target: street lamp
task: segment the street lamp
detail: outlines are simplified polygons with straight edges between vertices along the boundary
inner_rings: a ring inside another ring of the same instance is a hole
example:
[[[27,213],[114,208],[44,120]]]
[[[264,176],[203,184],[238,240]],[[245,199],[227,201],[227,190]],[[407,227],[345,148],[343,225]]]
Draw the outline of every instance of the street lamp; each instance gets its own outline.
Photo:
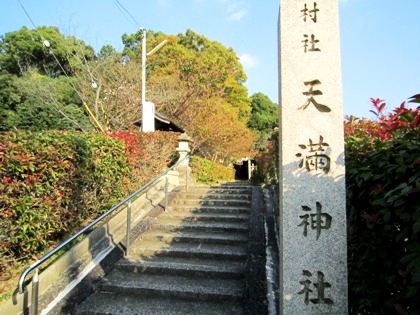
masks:
[[[155,47],[148,53],[146,53],[146,29],[143,28],[142,31],[142,81],[141,79],[142,85],[141,97],[142,111],[142,131],[155,131],[154,120],[154,104],[151,102],[146,102],[146,57],[151,55],[157,51],[167,43],[167,40],[165,40],[160,43]]]

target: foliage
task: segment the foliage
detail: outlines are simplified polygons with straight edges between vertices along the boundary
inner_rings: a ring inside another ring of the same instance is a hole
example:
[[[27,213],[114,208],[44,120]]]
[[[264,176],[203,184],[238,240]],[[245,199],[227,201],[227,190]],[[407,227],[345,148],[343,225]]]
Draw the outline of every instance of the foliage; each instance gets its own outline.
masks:
[[[34,131],[58,129],[91,131],[94,127],[110,132],[128,130],[140,121],[141,69],[142,30],[130,35],[122,35],[124,50],[120,53],[107,44],[95,55],[92,48],[74,37],[62,35],[56,27],[41,27],[31,30],[24,27],[0,37],[0,72],[5,76],[0,79],[2,90],[0,94],[0,131],[7,131],[15,128]],[[253,155],[254,144],[257,138],[256,131],[249,129],[247,125],[251,113],[250,100],[245,86],[246,76],[238,57],[232,49],[189,30],[185,34],[169,35],[148,30],[147,35],[148,52],[166,39],[166,44],[157,53],[147,56],[147,99],[155,102],[157,110],[185,129],[193,140],[192,150],[214,161],[221,161],[225,164],[243,157]]]
[[[20,95],[19,90],[16,84],[16,77],[12,75],[8,74],[0,74],[0,131],[11,130],[16,124],[16,107],[19,103],[21,98]]]
[[[206,159],[196,156],[191,156],[190,161],[190,166],[195,180],[199,183],[208,184],[217,183],[221,181],[231,181],[235,179],[235,173],[234,169],[225,166],[218,163],[212,162]]]
[[[19,131],[0,134],[0,221],[0,273],[3,272],[17,260],[28,260],[60,241],[63,237],[84,225],[85,221],[97,216],[162,171],[169,163],[176,146],[176,136],[166,133],[150,133],[146,135],[131,133],[120,133],[109,136],[95,133],[65,132],[54,131],[37,133]]]
[[[0,84],[1,88],[0,97],[0,116],[1,120],[0,131],[19,129],[34,131],[57,129],[91,131],[93,127],[82,105],[82,101],[76,89],[78,79],[72,76],[85,64],[94,58],[94,52],[92,48],[74,37],[62,35],[56,27],[41,27],[31,30],[24,27],[17,31],[8,33],[0,37]]]
[[[379,99],[371,99],[374,106],[373,113],[378,117],[376,121],[351,117],[345,122],[346,146],[346,176],[347,188],[349,271],[350,310],[352,314],[420,314],[420,306],[418,298],[420,294],[420,144],[420,109],[408,108],[405,102],[391,113],[385,114],[385,103]],[[420,99],[418,95],[413,97],[414,102]]]
[[[72,87],[73,82],[73,78],[62,77],[55,79],[41,75],[36,72],[29,71],[23,76],[16,79],[16,85],[19,90],[20,102],[15,107],[16,118],[14,127],[18,129],[34,131],[50,130],[54,129],[63,130],[78,130],[89,131],[93,129],[91,124],[82,107],[81,101],[79,97]]]
[[[256,149],[259,151],[255,157],[256,167],[253,172],[252,176],[252,180],[258,182],[272,183],[273,184],[278,183],[279,143],[278,122],[279,118],[278,105],[274,103],[263,93],[256,93],[251,96],[251,105],[252,109],[251,113],[251,117],[247,125],[258,133],[258,140],[256,144]]]
[[[268,141],[267,148],[256,155],[255,160],[256,167],[252,175],[252,180],[256,182],[265,183],[277,184],[279,181],[279,135],[278,131],[272,133],[271,137]]]
[[[22,27],[19,31],[10,32],[0,36],[0,71],[4,71],[11,74],[20,75],[25,74],[27,70],[35,68],[39,73],[53,77],[57,77],[66,74],[72,74],[74,70],[78,68],[80,64],[88,60],[92,60],[94,56],[94,51],[92,47],[88,46],[82,41],[70,36],[63,36],[56,27],[47,27],[43,26],[32,30]]]
[[[251,105],[252,109],[251,113],[251,117],[247,124],[248,127],[252,129],[257,130],[259,135],[259,140],[257,146],[259,150],[265,150],[267,147],[269,139],[276,128],[278,128],[279,118],[278,105],[270,100],[269,97],[262,93],[256,93],[251,96]]]
[[[6,131],[16,129],[38,131],[55,129],[64,130],[75,130],[73,129],[88,131],[93,129],[91,124],[82,107],[81,101],[79,97],[72,87],[74,80],[73,78],[62,77],[55,79],[40,74],[33,70],[29,70],[21,77],[19,77],[8,74],[0,75],[0,86],[2,86],[0,93],[0,131]]]
[[[401,136],[407,133],[415,131],[418,127],[420,123],[420,117],[418,114],[419,109],[407,108],[407,104],[405,101],[391,113],[385,115],[386,104],[383,100],[371,98],[371,101],[374,108],[371,112],[379,119],[376,122],[365,118],[359,119],[353,116],[347,117],[344,127],[347,141],[345,145],[350,146],[355,143],[358,145],[364,145],[363,149],[367,149],[371,147],[371,145],[379,145],[387,140]],[[416,95],[410,98],[410,102],[416,103],[420,99],[420,95]]]
[[[129,191],[133,191],[154,177],[158,175],[173,161],[175,152],[178,142],[178,138],[176,134],[167,132],[153,132],[143,133],[130,130],[126,132],[119,131],[114,133],[109,133],[108,136],[121,140],[125,143],[125,152],[127,156],[130,167],[130,174],[123,179],[124,184]]]
[[[94,114],[96,118],[108,131],[127,130],[133,127],[136,122],[139,122],[141,115],[141,77],[140,66],[137,62],[133,61],[126,63],[122,62],[122,56],[114,51],[109,47],[104,47],[101,51],[100,59],[86,64],[77,72],[79,80],[77,86],[84,100]]]
[[[238,117],[237,110],[226,105],[213,106],[210,104],[206,104],[206,109],[202,108],[202,112],[198,113],[193,121],[191,121],[190,127],[194,129],[194,134],[193,150],[199,151],[201,155],[213,161],[221,162],[223,164],[227,164],[233,160],[238,160],[243,157],[251,156],[254,154],[253,149],[256,139],[256,135],[251,130],[247,129],[244,121],[238,121]]]
[[[154,101],[159,111],[184,127],[193,139],[192,147],[194,151],[211,160],[221,160],[227,163],[239,157],[251,155],[255,134],[247,128],[246,124],[251,110],[247,90],[243,84],[247,78],[237,56],[234,51],[204,37],[190,30],[184,34],[180,34],[176,37],[150,31],[147,34],[147,47],[154,47],[165,39],[169,42],[157,53],[151,55],[147,62],[147,92],[148,98]],[[125,45],[124,56],[130,60],[138,60],[140,55],[141,31],[135,34],[122,36]]]

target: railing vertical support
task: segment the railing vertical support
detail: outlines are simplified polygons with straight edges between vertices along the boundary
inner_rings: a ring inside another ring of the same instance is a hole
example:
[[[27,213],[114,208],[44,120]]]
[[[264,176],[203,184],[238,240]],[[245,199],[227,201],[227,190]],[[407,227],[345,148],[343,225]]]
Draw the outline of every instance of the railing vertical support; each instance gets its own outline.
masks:
[[[165,202],[164,207],[165,211],[167,210],[168,202],[168,191],[169,187],[167,186],[169,186],[168,179],[168,172],[165,177]]]
[[[126,258],[129,254],[130,250],[130,243],[131,225],[131,198],[128,202],[127,209],[127,219],[126,240],[126,249],[125,254]]]
[[[30,310],[31,308],[30,315],[37,315],[38,311],[38,299],[39,279],[39,270],[37,267],[35,270],[35,273],[32,279],[32,288],[31,305]]]
[[[186,166],[185,172],[186,174],[186,191],[188,191],[188,172],[189,160],[189,156],[187,156],[185,160]]]

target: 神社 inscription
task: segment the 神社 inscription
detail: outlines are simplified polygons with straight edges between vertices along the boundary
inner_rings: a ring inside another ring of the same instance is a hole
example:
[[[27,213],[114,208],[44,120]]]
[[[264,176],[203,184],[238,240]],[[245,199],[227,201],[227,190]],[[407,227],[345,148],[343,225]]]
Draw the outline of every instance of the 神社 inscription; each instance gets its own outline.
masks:
[[[316,202],[316,213],[307,214],[299,216],[303,221],[298,225],[304,227],[303,234],[306,237],[308,233],[308,225],[312,229],[316,231],[316,239],[320,239],[319,238],[323,229],[327,230],[331,227],[332,217],[327,213],[321,213],[322,205],[318,202]],[[302,206],[302,210],[306,212],[314,212],[311,208],[307,206]]]
[[[326,153],[325,147],[329,147],[329,143],[323,142],[323,138],[321,135],[319,138],[319,142],[315,143],[310,138],[308,144],[299,144],[299,147],[309,154],[307,155],[300,153],[295,154],[297,157],[301,158],[299,165],[300,168],[305,167],[307,171],[321,171],[325,173],[328,173],[330,169],[330,162],[331,162],[330,158]]]
[[[281,291],[280,314],[347,314],[346,220],[345,215],[344,160],[344,146],[342,124],[341,75],[339,48],[338,15],[338,0],[309,1],[301,0],[280,0],[279,35],[280,112],[281,176],[280,215],[281,233],[280,237],[281,253]]]
[[[317,272],[317,282],[312,282],[312,273],[307,270],[303,270],[302,274],[307,278],[299,283],[304,287],[297,293],[304,295],[304,302],[307,306],[309,303],[318,304],[326,304],[330,305],[333,304],[333,300],[325,297],[326,293],[326,289],[331,288],[331,284],[324,281],[325,275],[320,271]],[[315,298],[309,298],[314,294]]]

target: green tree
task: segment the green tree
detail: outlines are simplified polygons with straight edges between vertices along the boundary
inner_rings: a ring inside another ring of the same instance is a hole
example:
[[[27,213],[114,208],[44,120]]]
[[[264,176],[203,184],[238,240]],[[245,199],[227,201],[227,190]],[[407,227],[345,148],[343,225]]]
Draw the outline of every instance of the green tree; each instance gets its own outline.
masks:
[[[252,109],[251,113],[251,117],[248,123],[248,126],[253,129],[260,131],[260,132],[273,130],[276,127],[278,127],[278,105],[270,100],[268,96],[262,93],[256,93],[251,96],[251,105]]]
[[[17,79],[16,77],[10,74],[0,74],[0,131],[6,131],[12,129],[16,124],[16,108],[21,100],[21,96],[19,92],[19,89],[16,83]]]
[[[184,34],[179,34],[176,38],[168,37],[169,44],[163,47],[161,51],[151,56],[150,61],[152,65],[148,79],[148,95],[157,105],[158,110],[164,113],[181,124],[194,139],[193,148],[205,157],[213,160],[217,158],[227,162],[241,155],[249,155],[255,137],[246,127],[251,109],[246,87],[242,84],[246,81],[246,76],[237,56],[233,50],[195,33],[190,29]],[[156,39],[161,39],[162,33],[156,34]]]
[[[271,136],[276,127],[278,127],[279,112],[278,111],[278,105],[270,100],[268,96],[262,93],[256,93],[251,96],[251,108],[252,106],[251,117],[248,123],[248,127],[257,131],[259,135],[258,149],[263,150],[267,147],[267,141]]]
[[[13,127],[35,131],[47,129],[75,129],[88,130],[92,127],[82,106],[87,106],[88,111],[108,131],[129,129],[140,119],[141,69],[142,30],[130,35],[123,34],[124,51],[120,53],[107,44],[95,57],[91,48],[75,38],[61,35],[57,28],[42,27],[34,30],[23,28],[18,31],[8,33],[0,38],[0,66],[3,72],[16,77],[2,77],[7,88],[0,95],[2,99],[0,117],[8,122],[1,127],[7,130]],[[147,46],[148,52],[164,40],[169,41],[161,50],[147,58],[147,99],[154,102],[158,110],[183,126],[194,140],[193,147],[205,157],[228,162],[239,157],[251,155],[256,133],[247,128],[251,110],[247,89],[244,85],[246,75],[234,50],[187,29],[186,34],[170,35],[152,31],[147,31]]]
[[[107,60],[112,61],[110,60],[118,61],[122,61],[122,54],[117,51],[116,50],[112,45],[106,45],[102,47],[100,51],[97,55],[97,59],[100,60]]]
[[[52,77],[56,77],[65,74],[70,75],[74,73],[74,69],[79,68],[81,63],[94,59],[94,49],[72,36],[65,36],[60,33],[58,28],[42,26],[32,30],[24,27],[17,31],[7,33],[4,35],[0,36],[0,71],[18,75],[22,75],[30,69],[36,69],[41,73]]]
[[[0,115],[1,121],[0,130],[5,131],[15,128],[24,130],[39,131],[53,129],[62,129],[69,130],[73,129],[86,130],[92,130],[92,126],[82,107],[80,98],[73,88],[74,84],[75,78],[62,77],[55,79],[39,74],[34,70],[26,72],[25,76],[19,77],[11,75],[0,75],[0,83],[3,88],[0,93]]]
[[[76,88],[78,79],[72,76],[90,60],[94,60],[94,52],[92,48],[74,37],[62,35],[56,27],[40,27],[33,30],[23,27],[19,30],[0,36],[0,117],[1,121],[0,130],[5,131],[14,128],[36,131],[51,129],[68,129],[91,130],[92,126],[84,110],[79,92]]]

